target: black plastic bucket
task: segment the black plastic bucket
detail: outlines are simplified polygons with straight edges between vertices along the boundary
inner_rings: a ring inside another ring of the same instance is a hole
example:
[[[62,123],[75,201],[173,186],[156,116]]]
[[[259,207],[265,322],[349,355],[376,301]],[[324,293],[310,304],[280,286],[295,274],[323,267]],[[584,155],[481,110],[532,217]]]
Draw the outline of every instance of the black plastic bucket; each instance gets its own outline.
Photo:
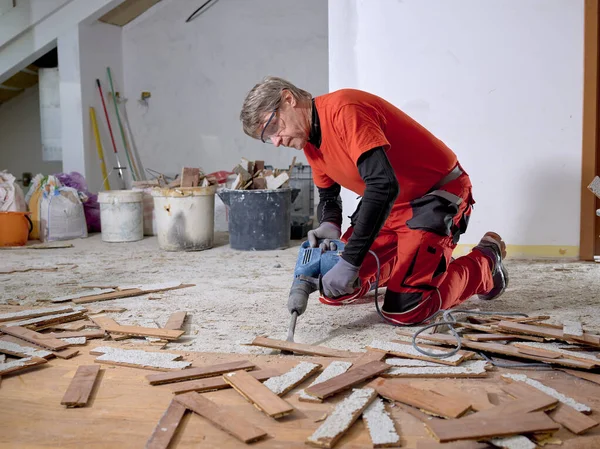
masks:
[[[273,190],[233,190],[227,189],[216,192],[223,202],[229,209],[229,217],[228,228],[231,248],[244,251],[265,250],[274,250],[288,248],[291,236],[291,214],[292,204],[299,192],[299,189],[284,188]]]

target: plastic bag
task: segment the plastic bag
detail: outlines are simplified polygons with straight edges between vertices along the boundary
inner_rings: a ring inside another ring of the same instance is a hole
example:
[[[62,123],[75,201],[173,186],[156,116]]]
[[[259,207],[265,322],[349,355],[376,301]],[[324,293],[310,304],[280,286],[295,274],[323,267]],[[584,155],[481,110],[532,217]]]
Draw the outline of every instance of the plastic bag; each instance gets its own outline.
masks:
[[[6,171],[2,171],[0,174],[0,211],[11,212],[27,212],[27,205],[24,194],[20,186],[15,182],[16,178],[11,174]]]
[[[51,182],[47,182],[46,184],[42,183],[42,190],[43,194],[40,203],[40,240],[47,241],[66,240],[75,238],[88,237],[85,215],[83,205],[79,197],[78,191],[74,188],[57,185]]]
[[[60,173],[55,175],[56,177],[62,185],[76,189],[79,194],[80,199],[83,205],[88,232],[101,232],[100,209],[97,194],[94,194],[88,191],[88,187],[84,176],[77,172],[72,172],[70,173]]]

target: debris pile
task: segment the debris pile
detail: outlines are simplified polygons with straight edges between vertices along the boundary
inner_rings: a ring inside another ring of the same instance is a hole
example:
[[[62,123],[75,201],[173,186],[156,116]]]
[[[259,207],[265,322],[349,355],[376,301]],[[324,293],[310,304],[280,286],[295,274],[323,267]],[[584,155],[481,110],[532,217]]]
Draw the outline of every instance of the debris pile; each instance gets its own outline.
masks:
[[[240,163],[233,170],[237,175],[233,183],[231,188],[235,190],[256,190],[267,189],[271,190],[288,187],[290,178],[291,170],[295,162],[295,157],[293,160],[289,170],[273,169],[275,170],[265,169],[265,161],[258,160],[252,161],[242,158]]]
[[[219,181],[216,175],[221,173],[209,174],[205,174],[201,168],[191,167],[183,167],[182,170],[181,175],[177,175],[173,181],[168,181],[164,174],[159,173],[154,180],[134,181],[131,187],[140,189],[156,187],[163,188],[179,188],[202,187],[207,187],[213,185],[218,185]]]

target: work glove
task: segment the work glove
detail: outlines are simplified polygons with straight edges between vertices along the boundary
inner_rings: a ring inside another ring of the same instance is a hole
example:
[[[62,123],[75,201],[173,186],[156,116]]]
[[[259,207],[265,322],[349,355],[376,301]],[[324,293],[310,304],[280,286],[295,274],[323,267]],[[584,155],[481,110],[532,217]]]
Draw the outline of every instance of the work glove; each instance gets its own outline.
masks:
[[[322,222],[318,228],[308,231],[307,237],[311,247],[315,248],[320,247],[322,251],[331,250],[337,250],[336,244],[329,241],[331,239],[339,239],[341,235],[341,229],[335,224],[328,222]],[[326,241],[319,243],[319,241],[324,239]]]
[[[322,279],[323,294],[329,298],[333,298],[346,295],[353,293],[358,286],[357,280],[360,267],[357,267],[349,263],[340,257],[340,258],[336,265],[323,276]]]

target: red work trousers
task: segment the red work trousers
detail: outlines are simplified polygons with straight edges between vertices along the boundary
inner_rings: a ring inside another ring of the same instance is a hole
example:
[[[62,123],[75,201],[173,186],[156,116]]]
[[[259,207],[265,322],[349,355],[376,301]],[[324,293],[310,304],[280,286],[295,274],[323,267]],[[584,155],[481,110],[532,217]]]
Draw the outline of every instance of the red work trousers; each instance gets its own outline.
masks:
[[[389,216],[370,249],[377,255],[380,265],[379,287],[387,287],[382,311],[396,323],[410,325],[425,321],[440,309],[447,310],[463,302],[475,294],[489,292],[493,286],[491,263],[477,248],[467,255],[452,260],[452,254],[459,238],[466,230],[474,201],[471,193],[472,187],[468,174],[464,173],[436,190],[414,201],[394,204]],[[368,253],[359,272],[360,283],[374,286],[377,274],[377,263],[372,254]],[[342,237],[341,241],[348,242],[354,227],[350,227]]]

